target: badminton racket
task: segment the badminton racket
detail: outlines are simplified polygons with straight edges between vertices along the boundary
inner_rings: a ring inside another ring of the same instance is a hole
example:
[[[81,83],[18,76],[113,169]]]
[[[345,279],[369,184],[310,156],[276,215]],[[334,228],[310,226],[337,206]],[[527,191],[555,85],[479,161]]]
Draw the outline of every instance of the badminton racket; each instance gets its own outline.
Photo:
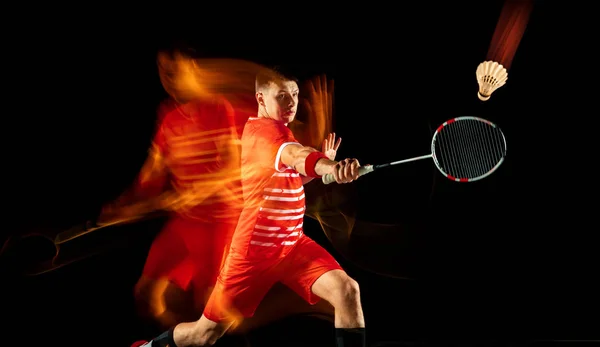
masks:
[[[403,160],[377,165],[366,165],[359,168],[359,177],[379,169],[409,162],[425,159],[432,158],[436,167],[444,176],[453,181],[460,182],[471,182],[480,180],[492,174],[503,162],[506,155],[506,141],[503,133],[497,125],[487,120],[475,117],[466,116],[451,119],[440,125],[436,130],[432,138],[430,154]],[[334,174],[327,174],[322,177],[323,184],[329,184],[335,182]]]

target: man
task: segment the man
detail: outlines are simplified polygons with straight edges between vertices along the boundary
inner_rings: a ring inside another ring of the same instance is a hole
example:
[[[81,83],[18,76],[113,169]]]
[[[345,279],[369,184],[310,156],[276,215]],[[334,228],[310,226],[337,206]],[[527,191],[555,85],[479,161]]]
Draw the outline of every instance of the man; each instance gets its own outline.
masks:
[[[115,202],[106,205],[99,219],[99,224],[120,221],[135,220],[144,214],[159,209],[171,212],[166,224],[152,243],[141,277],[136,283],[134,293],[139,312],[152,323],[162,330],[183,322],[198,319],[215,284],[218,273],[229,246],[242,206],[239,134],[251,112],[256,112],[256,101],[250,92],[251,100],[243,95],[248,92],[240,81],[241,72],[249,74],[259,68],[251,63],[215,60],[200,60],[195,62],[189,57],[178,52],[173,53],[161,52],[158,57],[159,75],[164,88],[171,97],[160,105],[158,125],[147,160],[136,180],[134,186]],[[243,333],[289,315],[307,313],[326,318],[333,317],[333,308],[326,302],[310,306],[295,293],[283,285],[275,285],[262,302],[256,315],[229,332]],[[336,140],[333,133],[323,142],[323,150],[333,160],[341,139]],[[219,75],[204,73],[207,71],[221,71]],[[254,90],[254,76],[250,87]]]
[[[252,317],[260,302],[274,283],[280,282],[291,288],[309,303],[314,304],[323,298],[335,308],[335,323],[338,347],[365,346],[364,323],[358,284],[343,271],[337,261],[321,247],[303,233],[302,229],[305,206],[303,183],[313,178],[318,178],[325,174],[333,174],[337,183],[348,183],[358,178],[359,162],[354,159],[345,159],[339,162],[328,160],[324,154],[313,148],[303,146],[297,142],[287,125],[294,120],[297,110],[299,89],[296,81],[281,74],[258,74],[256,81],[256,99],[258,103],[258,116],[249,119],[245,126],[242,137],[242,183],[244,195],[244,206],[228,254],[202,316],[198,321],[179,324],[148,343],[147,346],[176,347],[212,345],[229,329],[241,320]]]

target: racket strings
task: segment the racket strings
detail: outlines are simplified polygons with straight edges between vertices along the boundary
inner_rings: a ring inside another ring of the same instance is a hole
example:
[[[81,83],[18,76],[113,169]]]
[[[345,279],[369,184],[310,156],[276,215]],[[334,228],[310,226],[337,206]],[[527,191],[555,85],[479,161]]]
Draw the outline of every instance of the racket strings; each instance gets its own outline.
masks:
[[[465,119],[458,121],[452,122],[441,129],[437,136],[435,144],[435,153],[440,169],[447,174],[456,178],[462,178],[471,179],[483,176],[497,167],[501,162],[504,157],[505,151],[505,142],[504,137],[500,129],[485,122],[475,119]]]

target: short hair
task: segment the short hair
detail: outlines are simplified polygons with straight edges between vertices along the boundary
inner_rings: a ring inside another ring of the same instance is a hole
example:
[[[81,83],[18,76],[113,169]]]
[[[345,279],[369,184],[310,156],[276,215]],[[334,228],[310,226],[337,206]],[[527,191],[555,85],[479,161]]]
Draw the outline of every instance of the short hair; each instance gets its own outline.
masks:
[[[271,82],[282,81],[293,81],[297,83],[299,82],[298,78],[287,69],[281,66],[271,66],[273,67],[263,69],[258,72],[256,78],[255,85],[255,89],[257,92],[262,89],[267,87]]]

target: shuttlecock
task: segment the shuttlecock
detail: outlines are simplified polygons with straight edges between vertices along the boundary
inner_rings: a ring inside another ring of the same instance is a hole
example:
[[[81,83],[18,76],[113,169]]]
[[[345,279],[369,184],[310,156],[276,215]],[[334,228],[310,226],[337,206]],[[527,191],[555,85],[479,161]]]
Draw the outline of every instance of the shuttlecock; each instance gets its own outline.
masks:
[[[492,61],[483,61],[478,67],[476,71],[476,75],[479,86],[478,98],[483,101],[487,101],[495,90],[506,84],[508,74],[506,69],[499,63]]]

